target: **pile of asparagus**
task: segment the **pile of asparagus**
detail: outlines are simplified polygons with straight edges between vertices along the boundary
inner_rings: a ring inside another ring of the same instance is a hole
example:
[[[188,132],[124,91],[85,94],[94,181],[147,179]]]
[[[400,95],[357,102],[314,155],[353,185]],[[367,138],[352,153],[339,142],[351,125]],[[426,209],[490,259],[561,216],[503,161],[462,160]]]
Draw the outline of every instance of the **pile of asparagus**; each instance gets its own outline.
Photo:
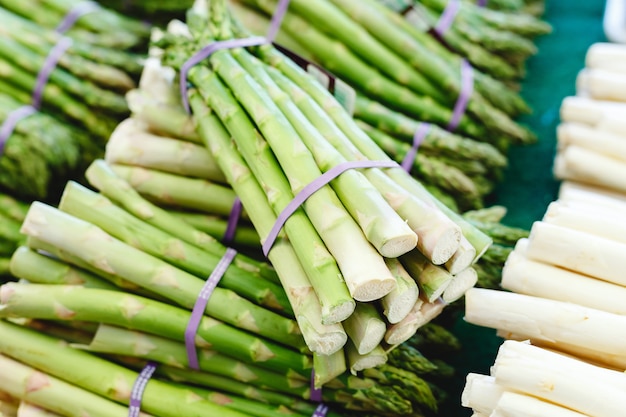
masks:
[[[401,162],[409,152],[418,131],[427,123],[434,125],[426,131],[413,165],[412,173],[441,200],[450,206],[461,211],[482,207],[487,196],[502,177],[508,148],[513,144],[532,144],[536,138],[529,130],[514,121],[515,117],[531,110],[510,84],[512,77],[519,80],[520,74],[499,78],[471,60],[473,56],[484,57],[485,62],[493,66],[500,61],[513,70],[500,52],[494,53],[484,48],[479,39],[462,39],[469,53],[460,49],[452,51],[427,29],[434,27],[440,12],[432,10],[444,5],[439,2],[400,2],[328,0],[291,1],[281,24],[275,41],[305,59],[324,68],[354,89],[352,95],[334,87],[365,131],[396,161]],[[514,39],[526,47],[509,46],[519,66],[535,49],[531,36],[549,32],[549,25],[525,13],[512,13],[489,10],[462,1],[459,11],[445,37],[455,37],[455,30],[480,31],[484,38],[516,46]],[[231,9],[248,31],[258,35],[267,33],[277,2],[230,1]],[[466,159],[453,164],[447,156],[454,149],[462,149]],[[473,66],[470,91],[464,67],[464,59],[469,59]],[[455,117],[455,108],[466,96],[466,109]],[[423,15],[416,20],[399,13],[406,10]],[[316,75],[320,72],[310,65]],[[458,124],[451,122],[458,116]]]
[[[626,189],[614,178],[623,159],[621,129],[624,111],[618,87],[624,75],[616,71],[616,57],[625,53],[626,49],[621,45],[594,44],[587,53],[587,66],[578,77],[577,96],[564,98],[553,172],[562,181],[557,199],[548,206],[542,219],[533,224],[528,237],[520,238],[507,258],[502,271],[501,292],[494,289],[472,289],[465,294],[465,318],[468,322],[497,329],[497,334],[507,340],[501,347],[490,376],[469,374],[463,396],[463,405],[473,409],[476,415],[518,415],[520,409],[538,416],[607,416],[624,415],[622,400],[626,387],[623,372],[626,368],[626,333],[624,335],[626,283],[621,272],[624,268]],[[613,65],[612,71],[603,65]]]
[[[138,50],[145,49],[149,35],[149,26],[139,21],[132,20],[92,3],[75,0],[50,0],[46,1],[0,1],[0,69],[2,76],[0,83],[0,121],[3,125],[3,148],[0,158],[0,187],[23,199],[56,199],[66,179],[78,177],[94,158],[102,155],[104,145],[114,127],[130,113],[123,95],[135,86],[141,71],[142,57]],[[8,127],[16,109],[31,104],[34,112],[18,119],[12,130]]]

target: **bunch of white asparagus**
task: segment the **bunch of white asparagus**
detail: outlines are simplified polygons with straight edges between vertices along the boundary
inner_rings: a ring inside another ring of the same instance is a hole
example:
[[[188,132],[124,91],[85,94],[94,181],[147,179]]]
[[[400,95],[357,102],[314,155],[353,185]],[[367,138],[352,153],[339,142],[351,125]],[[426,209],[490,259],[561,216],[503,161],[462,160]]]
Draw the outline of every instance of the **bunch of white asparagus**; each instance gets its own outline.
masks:
[[[626,173],[626,45],[595,44],[588,50],[586,68],[580,72],[577,82],[577,95],[563,100],[553,175],[562,181],[557,198],[548,206],[543,218],[533,224],[528,238],[520,239],[503,267],[501,286],[506,291],[473,289],[466,293],[466,320],[471,323],[496,329],[498,335],[506,340],[500,348],[490,375],[468,374],[461,404],[474,410],[475,416],[550,416],[608,416],[626,416],[623,400],[626,393],[626,279],[623,273],[626,263],[626,184],[622,180]]]
[[[607,188],[626,193],[626,183],[622,180],[626,173],[626,45],[607,43],[595,43],[587,50],[585,66],[578,75],[575,96],[566,97],[561,104],[561,123],[558,127],[557,134],[558,143],[554,168],[554,174],[557,179],[575,181]]]

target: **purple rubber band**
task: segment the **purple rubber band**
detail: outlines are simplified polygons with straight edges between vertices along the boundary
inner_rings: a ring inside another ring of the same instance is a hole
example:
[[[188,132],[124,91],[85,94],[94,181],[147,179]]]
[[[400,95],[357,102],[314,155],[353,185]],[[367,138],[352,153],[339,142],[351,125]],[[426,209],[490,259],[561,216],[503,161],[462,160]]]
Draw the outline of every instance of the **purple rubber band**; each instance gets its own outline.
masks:
[[[65,15],[63,19],[57,27],[55,31],[62,34],[71,28],[79,18],[86,14],[100,9],[100,6],[94,1],[86,1],[79,3],[75,6]]]
[[[0,155],[4,154],[3,153],[6,142],[11,135],[16,125],[21,119],[29,116],[37,111],[33,106],[29,105],[24,105],[10,112],[0,127]]]
[[[225,253],[216,266],[205,283],[197,299],[192,311],[191,316],[184,333],[185,343],[188,359],[189,367],[195,369],[199,369],[196,347],[195,346],[195,336],[210,297],[228,267],[237,253],[237,251],[228,247]]]
[[[460,0],[449,0],[448,3],[434,29],[441,37],[449,29],[453,22],[460,8]]]
[[[40,107],[43,91],[46,84],[52,71],[56,68],[58,61],[65,52],[72,44],[72,39],[63,36],[51,50],[45,60],[44,63],[37,76],[35,87],[32,96],[32,105],[36,108]]]
[[[463,59],[461,65],[461,90],[453,111],[453,115],[446,129],[453,132],[458,126],[465,111],[470,98],[473,93],[473,86],[474,82],[473,77],[473,69],[469,62],[465,59]]]
[[[230,244],[234,237],[239,219],[240,219],[242,210],[242,204],[239,197],[235,197],[228,220],[227,227],[222,240],[223,244]]]
[[[478,0],[477,3],[478,6],[481,7],[486,7],[488,1],[486,0]]]
[[[142,399],[144,390],[146,386],[153,374],[156,369],[156,364],[152,362],[148,362],[139,374],[133,385],[130,398],[128,417],[138,417],[140,413]]]
[[[314,383],[315,377],[315,370],[313,369],[311,373],[310,384],[310,400],[316,402],[321,402],[322,400],[322,389],[320,388],[316,388]]]
[[[402,168],[406,171],[409,172],[415,160],[417,153],[419,147],[425,138],[431,127],[430,123],[421,123],[415,133],[413,137],[413,142],[412,146],[405,156],[401,164]]]
[[[263,252],[266,257],[284,224],[293,213],[313,194],[348,169],[365,168],[371,168],[376,167],[383,168],[398,167],[397,163],[393,161],[379,161],[366,160],[362,161],[348,161],[337,165],[324,173],[303,188],[288,204],[281,212],[278,216],[271,230],[262,245]]]
[[[191,113],[187,95],[187,76],[190,69],[197,64],[208,58],[210,55],[219,50],[262,45],[273,41],[279,29],[283,17],[288,7],[290,0],[280,0],[271,21],[266,37],[261,36],[238,39],[231,39],[212,43],[204,47],[187,60],[182,66],[180,70],[179,81],[179,87],[184,107],[187,113]]]

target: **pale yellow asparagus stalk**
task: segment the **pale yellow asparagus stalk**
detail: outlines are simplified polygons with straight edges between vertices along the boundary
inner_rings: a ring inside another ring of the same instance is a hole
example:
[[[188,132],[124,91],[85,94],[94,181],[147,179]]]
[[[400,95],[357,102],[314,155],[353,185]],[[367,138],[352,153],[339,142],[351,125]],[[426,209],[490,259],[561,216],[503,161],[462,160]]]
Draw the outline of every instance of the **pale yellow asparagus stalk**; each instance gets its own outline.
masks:
[[[529,395],[510,392],[504,392],[500,398],[494,410],[489,417],[543,417],[547,416],[552,417],[586,417],[586,414],[582,414],[564,407],[541,400]]]
[[[626,210],[626,194],[618,192],[601,187],[585,184],[573,181],[565,181],[560,184],[558,195],[558,201],[565,202],[571,202],[571,201],[592,203],[595,206],[600,206],[614,208],[620,210]]]
[[[463,297],[466,291],[475,286],[478,280],[478,275],[476,269],[469,267],[453,276],[452,280],[450,282],[446,287],[441,296],[444,301],[449,304]]]
[[[598,279],[621,285],[626,285],[626,276],[622,273],[626,268],[626,244],[591,234],[537,220],[531,227],[526,254],[528,258],[534,260],[550,264],[588,275]]]
[[[626,287],[591,278],[585,275],[544,263],[528,259],[525,254],[526,239],[521,239],[517,244],[515,249],[510,253],[503,268],[501,284],[502,288],[516,293],[573,303],[584,306],[617,314],[626,315]]]
[[[626,48],[624,45],[608,42],[596,42],[587,49],[585,57],[585,65],[587,68],[600,69],[624,73],[626,76]]]
[[[204,146],[152,133],[148,131],[144,123],[134,118],[127,118],[118,124],[110,136],[106,146],[105,155],[105,161],[111,165],[118,164],[136,166],[167,172],[178,175],[204,179],[222,183],[226,182],[223,174],[214,159]]]
[[[367,353],[363,354],[359,353],[357,348],[350,340],[346,345],[346,354],[350,372],[354,375],[363,370],[377,367],[387,363],[387,355],[384,349],[379,345]]]
[[[588,97],[576,96],[568,96],[561,101],[560,112],[560,118],[562,122],[575,122],[587,124],[596,127],[604,126],[610,119],[609,126],[613,123],[617,123],[618,118],[623,116],[626,112],[626,103],[603,100],[596,100]]]
[[[571,145],[566,148],[557,152],[554,161],[553,171],[556,178],[562,180],[572,180],[607,188],[621,192],[626,193],[626,185],[620,180],[626,176],[626,162],[597,153],[576,145]]]
[[[557,347],[561,343],[589,350],[606,355],[609,361],[611,357],[626,358],[626,316],[611,313],[566,302],[496,290],[473,288],[465,293],[465,320],[470,323],[526,336],[532,339],[553,341]]]
[[[504,342],[500,347],[491,372],[499,384],[571,409],[586,415],[597,417],[613,417],[625,415],[623,398],[626,387],[626,374],[597,366],[526,343],[508,340]]]
[[[380,316],[377,309],[373,303],[357,303],[355,310],[351,316],[342,323],[346,332],[359,354],[364,355],[373,350],[382,341],[386,331],[386,323]]]
[[[403,343],[415,334],[421,326],[431,321],[439,315],[447,304],[441,298],[431,302],[425,302],[421,299],[418,300],[409,314],[402,320],[395,324],[388,326],[384,339],[386,343],[392,346]]]
[[[584,232],[624,243],[626,243],[626,219],[624,219],[622,211],[611,209],[604,209],[591,204],[573,204],[563,203],[557,200],[549,204],[542,219],[543,222]]]
[[[461,404],[463,407],[470,408],[475,412],[489,416],[492,412],[501,396],[505,391],[504,387],[497,384],[493,376],[470,372],[466,375],[464,387],[461,393]]]
[[[584,124],[568,122],[570,123],[561,123],[557,128],[558,151],[564,150],[569,146],[575,145],[600,154],[606,156],[622,161],[626,161],[626,136],[610,132],[600,130]]]
[[[626,369],[626,357],[622,354],[609,354],[592,349],[561,342],[557,342],[543,338],[535,338],[524,334],[509,332],[498,328],[496,335],[503,339],[529,342],[536,346],[538,346],[553,351],[568,354],[599,366],[620,371]]]
[[[417,301],[419,296],[419,289],[415,280],[409,274],[402,265],[398,259],[394,258],[386,258],[385,261],[396,280],[396,287],[391,292],[381,299],[381,305],[383,309],[383,313],[389,323],[394,324],[405,318],[409,313]]]
[[[576,89],[577,93],[598,100],[606,100],[622,102],[626,102],[626,85],[625,74],[609,70],[594,68],[586,68],[578,72],[576,79]]]

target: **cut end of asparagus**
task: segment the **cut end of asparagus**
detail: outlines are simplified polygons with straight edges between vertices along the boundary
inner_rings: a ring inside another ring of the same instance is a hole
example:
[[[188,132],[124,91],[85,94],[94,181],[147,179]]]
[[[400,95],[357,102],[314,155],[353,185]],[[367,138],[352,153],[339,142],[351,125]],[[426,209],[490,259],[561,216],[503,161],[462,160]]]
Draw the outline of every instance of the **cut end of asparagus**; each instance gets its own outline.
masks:
[[[478,277],[477,271],[473,268],[469,267],[454,276],[454,277],[442,294],[442,298],[446,303],[451,303],[463,297],[467,290],[474,287],[477,283]]]
[[[378,279],[372,279],[363,284],[351,289],[351,292],[354,299],[361,302],[369,302],[381,299],[395,288],[396,280],[391,276]]]
[[[414,290],[407,291],[393,298],[393,302],[387,303],[384,312],[386,318],[389,323],[394,324],[399,322],[408,316],[412,308],[418,300],[419,292],[418,288],[416,286]]]
[[[410,233],[412,234],[403,235],[387,241],[382,244],[378,249],[379,253],[383,256],[389,258],[396,258],[412,250],[416,247],[418,240],[416,233]]]
[[[459,247],[449,260],[445,262],[445,266],[448,271],[452,274],[457,274],[471,266],[476,258],[476,250],[466,238],[462,236]]]
[[[429,245],[421,246],[420,250],[434,265],[442,265],[452,258],[458,249],[462,235],[460,228],[453,227],[447,229],[441,233],[439,233],[436,240]]]
[[[328,325],[331,324],[339,323],[347,319],[354,311],[356,305],[355,301],[351,299],[330,307],[322,306],[322,324]]]

